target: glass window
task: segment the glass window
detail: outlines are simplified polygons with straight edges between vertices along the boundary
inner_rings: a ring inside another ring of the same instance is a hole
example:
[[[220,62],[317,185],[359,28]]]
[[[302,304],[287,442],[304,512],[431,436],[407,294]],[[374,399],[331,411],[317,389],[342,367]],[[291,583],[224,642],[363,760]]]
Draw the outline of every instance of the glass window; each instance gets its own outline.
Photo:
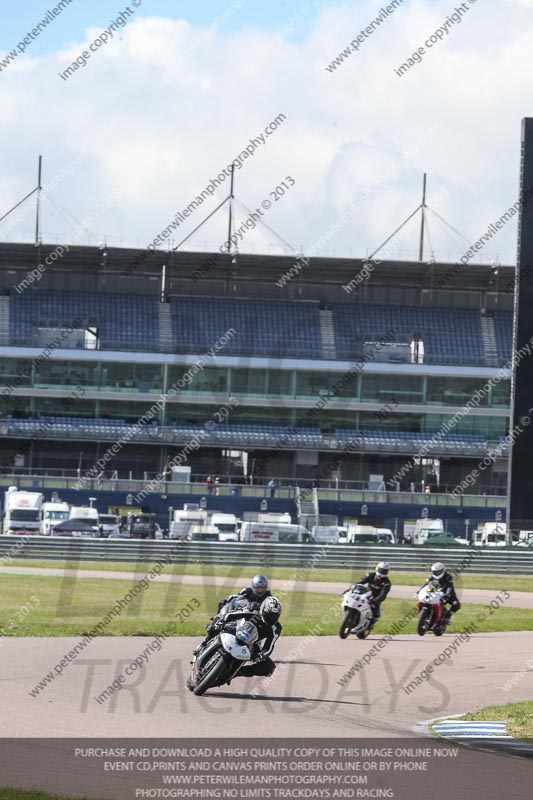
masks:
[[[423,378],[419,376],[375,374],[362,374],[362,400],[369,401],[369,400],[384,403],[394,400],[398,403],[414,403],[423,401]]]
[[[231,394],[265,395],[266,387],[266,375],[264,370],[257,369],[237,368],[231,369]]]
[[[492,387],[492,405],[498,407],[509,408],[511,400],[510,397],[510,380],[502,380]]]
[[[227,394],[228,378],[228,372],[227,368],[223,368],[207,367],[201,370],[193,364],[189,365],[183,364],[181,365],[174,365],[170,367],[168,373],[169,387],[175,387],[178,392],[202,392],[211,394],[216,393]]]
[[[286,396],[293,397],[293,392],[292,386],[293,378],[293,372],[290,370],[280,370],[272,369],[267,371],[267,395],[282,396]]]
[[[322,372],[314,370],[305,370],[296,372],[296,397],[317,398],[326,395],[331,391],[335,391],[335,396],[341,398],[350,398],[357,399],[358,393],[358,375],[354,373],[330,372]]]
[[[1,358],[0,363],[0,385],[5,386],[12,386],[16,388],[20,386],[30,386],[31,382],[32,363],[32,359]]]
[[[99,384],[99,368],[98,364],[93,362],[67,361],[62,361],[49,360],[37,363],[35,369],[35,377],[34,386],[39,387],[54,387],[75,386],[79,385],[85,387],[98,388]]]
[[[158,393],[162,391],[163,383],[163,366],[140,363],[117,363],[103,362],[101,370],[101,387],[107,390],[139,392],[151,392]]]
[[[479,400],[479,406],[488,406],[488,394],[485,379],[469,378],[438,377],[430,376],[427,380],[427,402],[450,405],[462,406],[471,399],[476,392],[480,391]]]

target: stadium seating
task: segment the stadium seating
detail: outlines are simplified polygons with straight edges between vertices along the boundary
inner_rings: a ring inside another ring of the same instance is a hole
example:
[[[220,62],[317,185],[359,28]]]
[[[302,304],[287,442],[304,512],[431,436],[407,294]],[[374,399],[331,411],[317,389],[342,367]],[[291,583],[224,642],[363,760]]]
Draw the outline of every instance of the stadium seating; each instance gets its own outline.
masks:
[[[97,327],[100,341],[100,349],[109,349],[157,350],[159,345],[158,299],[154,296],[133,295],[72,291],[28,290],[20,295],[13,291],[10,296],[10,342],[15,345],[34,344],[34,326],[69,328],[75,319],[79,319],[82,329],[89,324]]]
[[[171,352],[197,354],[208,352],[229,330],[230,334],[218,351],[225,355],[266,356],[323,359],[318,302],[307,302],[178,296],[171,296],[170,301],[172,328]],[[413,339],[422,339],[424,347],[424,363],[482,365],[485,357],[481,328],[481,316],[478,310],[381,304],[336,303],[332,305],[336,356],[339,360],[354,360],[362,356],[364,343],[384,339],[409,345]],[[47,328],[67,327],[78,317],[82,327],[93,325],[98,327],[99,349],[156,351],[160,348],[158,301],[157,296],[71,291],[36,290],[10,294],[10,343],[14,345],[30,345],[35,343],[34,331],[37,326]],[[504,364],[510,357],[512,342],[512,312],[494,312],[494,324],[499,360]],[[408,360],[408,356],[383,352],[375,354],[375,361]]]
[[[320,320],[318,303],[199,297],[172,297],[171,301],[174,342],[177,352],[201,353],[207,351],[228,331],[234,329],[235,333],[221,349],[224,355],[266,355],[321,358]]]
[[[330,447],[353,450],[399,453],[415,453],[423,449],[426,453],[455,454],[469,456],[485,454],[488,443],[483,435],[463,433],[449,433],[440,437],[436,432],[417,433],[408,431],[337,429],[333,435],[328,435],[327,445],[320,429],[300,426],[291,427],[256,424],[218,424],[212,428],[209,424],[189,425],[173,425],[165,428],[159,427],[155,420],[143,425],[121,419],[96,419],[62,416],[42,416],[36,419],[18,419],[8,415],[7,420],[7,435],[34,435],[45,428],[48,435],[55,437],[77,437],[109,440],[123,438],[135,440],[159,440],[183,442],[201,434],[206,442],[222,446],[237,443],[241,446],[263,448],[280,445],[284,448],[299,447],[307,449]]]
[[[484,353],[479,312],[474,310],[393,305],[373,305],[335,304],[331,307],[334,313],[337,357],[350,359],[362,354],[360,350],[363,342],[384,340],[409,343],[416,338],[424,340],[424,363],[445,363],[478,364],[483,361]]]
[[[513,329],[513,315],[511,311],[502,311],[498,312],[493,312],[494,328],[499,355],[505,363],[511,358],[512,351]]]

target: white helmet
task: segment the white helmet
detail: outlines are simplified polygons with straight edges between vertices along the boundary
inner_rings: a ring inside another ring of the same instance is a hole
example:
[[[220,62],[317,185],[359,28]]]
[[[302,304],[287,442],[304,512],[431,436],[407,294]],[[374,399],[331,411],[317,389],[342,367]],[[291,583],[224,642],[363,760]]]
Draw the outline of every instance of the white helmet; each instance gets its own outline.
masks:
[[[260,615],[265,623],[272,625],[278,621],[282,611],[282,607],[280,601],[276,598],[272,596],[268,596],[261,604],[260,609]]]
[[[443,563],[439,562],[435,562],[431,567],[431,574],[433,578],[438,579],[442,578],[445,572],[445,567]]]

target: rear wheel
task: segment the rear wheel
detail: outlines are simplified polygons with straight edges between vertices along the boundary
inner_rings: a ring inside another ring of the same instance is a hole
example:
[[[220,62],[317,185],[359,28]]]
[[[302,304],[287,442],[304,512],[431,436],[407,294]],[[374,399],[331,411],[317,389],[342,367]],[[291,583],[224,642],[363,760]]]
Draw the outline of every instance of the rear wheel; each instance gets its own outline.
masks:
[[[417,630],[418,635],[423,636],[427,631],[429,627],[430,619],[430,612],[428,608],[424,607],[420,612],[418,619]]]
[[[346,639],[349,635],[351,630],[355,625],[355,615],[352,610],[348,610],[345,614],[340,627],[339,631],[339,635],[341,639]]]
[[[207,671],[196,684],[193,689],[193,693],[198,696],[202,695],[210,688],[215,687],[222,676],[226,668],[226,665],[223,657],[219,653],[219,658],[210,665]]]

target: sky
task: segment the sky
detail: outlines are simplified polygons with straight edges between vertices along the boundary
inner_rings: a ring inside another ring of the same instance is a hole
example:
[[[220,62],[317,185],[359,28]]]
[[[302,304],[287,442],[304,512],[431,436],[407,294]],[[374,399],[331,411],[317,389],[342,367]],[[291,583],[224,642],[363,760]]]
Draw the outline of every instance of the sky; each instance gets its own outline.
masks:
[[[174,221],[174,229],[160,246],[179,245],[184,249],[219,250],[227,238],[227,205],[200,225],[229,194],[228,166],[235,160],[234,245],[242,252],[318,254],[358,258],[371,255],[420,204],[423,173],[428,173],[425,260],[456,261],[517,201],[521,118],[533,115],[530,59],[533,0],[467,0],[461,3],[440,0],[348,1],[301,0],[174,2],[167,0],[93,1],[72,0],[55,16],[46,13],[58,5],[30,0],[9,8],[0,33],[0,217],[35,187],[38,155],[43,157],[42,239],[48,242],[146,246]],[[484,246],[473,261],[515,263],[517,219],[515,215]],[[33,241],[35,225],[34,196],[0,223],[0,241]],[[417,258],[419,219],[417,215],[381,255],[402,260]],[[185,216],[177,217],[203,192],[202,201]],[[269,135],[264,130],[277,118]]]

